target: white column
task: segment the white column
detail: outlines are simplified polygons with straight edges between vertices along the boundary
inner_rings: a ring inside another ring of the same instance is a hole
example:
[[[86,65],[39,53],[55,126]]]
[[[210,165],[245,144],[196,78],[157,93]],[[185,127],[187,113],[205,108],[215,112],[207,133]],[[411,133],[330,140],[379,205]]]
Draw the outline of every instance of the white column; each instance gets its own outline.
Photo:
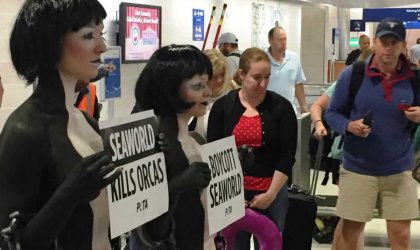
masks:
[[[346,60],[347,56],[349,52],[349,43],[350,23],[350,9],[346,8],[339,8],[337,9],[338,13],[338,18],[339,38],[339,60]]]

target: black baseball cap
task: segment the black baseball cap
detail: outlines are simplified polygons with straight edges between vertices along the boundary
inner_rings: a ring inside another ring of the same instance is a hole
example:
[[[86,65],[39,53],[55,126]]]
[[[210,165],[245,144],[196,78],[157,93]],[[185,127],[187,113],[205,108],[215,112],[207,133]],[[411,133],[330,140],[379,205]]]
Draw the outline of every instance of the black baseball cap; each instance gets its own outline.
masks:
[[[386,35],[392,35],[396,37],[398,41],[405,41],[406,35],[406,30],[402,22],[396,18],[390,17],[382,20],[377,27],[375,36],[378,38],[382,37]]]

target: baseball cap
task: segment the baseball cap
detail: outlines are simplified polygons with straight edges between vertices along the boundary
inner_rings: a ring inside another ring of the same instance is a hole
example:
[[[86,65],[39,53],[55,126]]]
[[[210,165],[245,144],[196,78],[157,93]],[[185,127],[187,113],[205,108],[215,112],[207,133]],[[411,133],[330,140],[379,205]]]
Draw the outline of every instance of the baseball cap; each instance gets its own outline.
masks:
[[[227,32],[228,33],[224,33],[221,35],[220,36],[218,40],[218,44],[227,43],[232,43],[236,44],[238,43],[238,39],[237,38],[233,33]]]
[[[376,37],[379,38],[386,35],[392,35],[396,37],[399,41],[404,41],[406,37],[406,30],[402,22],[399,20],[395,18],[390,17],[382,20],[378,25],[376,31]]]

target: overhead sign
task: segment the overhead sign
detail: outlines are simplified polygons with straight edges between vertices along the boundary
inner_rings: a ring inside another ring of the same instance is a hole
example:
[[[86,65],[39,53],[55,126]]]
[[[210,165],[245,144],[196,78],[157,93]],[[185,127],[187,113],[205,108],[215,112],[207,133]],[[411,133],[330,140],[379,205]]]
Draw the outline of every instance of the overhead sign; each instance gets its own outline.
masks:
[[[162,152],[157,152],[155,145],[156,144],[157,124],[152,110],[143,112],[112,120],[105,121],[99,123],[105,151],[109,152],[112,162],[118,167],[123,169],[122,174],[112,183],[107,188],[110,219],[111,238],[114,238],[133,229],[134,229],[168,211],[169,201],[165,160]]]
[[[407,30],[408,29],[420,29],[420,21],[409,21],[405,23],[404,24]]]
[[[243,178],[242,169],[239,159],[234,137],[232,136],[210,143],[203,145],[201,154],[203,161],[208,163],[211,170],[211,180],[209,186],[203,191],[206,196],[206,212],[210,235],[216,233],[245,215]]]
[[[359,38],[355,37],[351,37],[349,40],[349,46],[352,47],[358,47],[359,45]]]
[[[356,32],[365,31],[365,24],[364,20],[350,20],[350,31]]]
[[[420,20],[420,8],[377,8],[375,9],[363,9],[363,20],[366,22],[379,22],[383,19],[389,17],[393,17],[398,19],[402,21],[415,21]]]
[[[203,41],[204,39],[204,10],[198,9],[193,9],[193,33],[193,41]]]

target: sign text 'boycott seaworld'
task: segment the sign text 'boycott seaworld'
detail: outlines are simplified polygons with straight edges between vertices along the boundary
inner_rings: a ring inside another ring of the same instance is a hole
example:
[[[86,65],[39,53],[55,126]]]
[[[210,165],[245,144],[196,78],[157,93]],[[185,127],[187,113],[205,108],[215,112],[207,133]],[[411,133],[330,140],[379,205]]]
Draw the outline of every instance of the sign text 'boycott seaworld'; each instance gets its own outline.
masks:
[[[223,180],[216,182],[209,185],[209,188],[211,200],[210,207],[212,208],[232,199],[233,198],[241,194],[243,189],[242,177],[239,173],[235,173],[238,168],[235,162],[234,157],[233,150],[234,149],[230,148],[223,151],[214,154],[209,156],[210,166],[212,174],[212,179],[217,177],[224,176]],[[239,170],[241,170],[240,166]]]
[[[240,164],[236,147],[233,136],[231,136],[208,144],[202,145],[202,157],[203,161],[208,163],[211,170],[212,178],[208,187],[205,189],[207,205],[207,219],[209,226],[209,233],[212,234],[218,232],[228,225],[244,216],[245,212],[244,199],[243,178],[242,169]]]

